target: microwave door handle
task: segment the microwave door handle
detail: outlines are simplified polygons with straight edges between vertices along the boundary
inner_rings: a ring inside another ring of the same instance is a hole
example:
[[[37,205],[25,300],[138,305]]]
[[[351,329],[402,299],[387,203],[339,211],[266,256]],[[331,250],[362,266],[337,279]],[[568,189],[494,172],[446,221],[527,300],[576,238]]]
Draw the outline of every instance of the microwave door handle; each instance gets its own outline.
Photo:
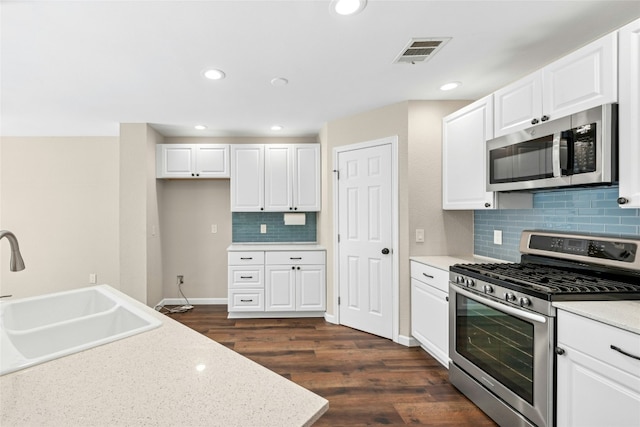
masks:
[[[552,156],[552,160],[553,176],[558,177],[562,176],[561,171],[560,145],[561,139],[561,134],[562,133],[558,132],[553,134]]]

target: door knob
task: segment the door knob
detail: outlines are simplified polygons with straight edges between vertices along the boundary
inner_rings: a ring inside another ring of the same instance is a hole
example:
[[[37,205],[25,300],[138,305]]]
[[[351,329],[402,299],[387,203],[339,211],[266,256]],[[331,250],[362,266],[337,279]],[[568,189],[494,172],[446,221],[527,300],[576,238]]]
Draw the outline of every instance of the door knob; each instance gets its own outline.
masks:
[[[383,248],[381,252],[386,255],[390,253],[390,250],[387,248]]]

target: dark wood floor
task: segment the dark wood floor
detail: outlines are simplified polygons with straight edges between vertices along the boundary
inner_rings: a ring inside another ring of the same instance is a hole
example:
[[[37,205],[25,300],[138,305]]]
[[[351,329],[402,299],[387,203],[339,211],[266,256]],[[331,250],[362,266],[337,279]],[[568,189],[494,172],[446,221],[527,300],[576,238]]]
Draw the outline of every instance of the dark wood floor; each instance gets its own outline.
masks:
[[[314,426],[401,425],[448,426],[496,426],[489,418],[449,384],[447,370],[420,348],[408,348],[388,340],[345,327],[331,324],[321,319],[227,319],[226,305],[196,306],[191,312],[169,315],[174,319],[329,400],[331,408]]]

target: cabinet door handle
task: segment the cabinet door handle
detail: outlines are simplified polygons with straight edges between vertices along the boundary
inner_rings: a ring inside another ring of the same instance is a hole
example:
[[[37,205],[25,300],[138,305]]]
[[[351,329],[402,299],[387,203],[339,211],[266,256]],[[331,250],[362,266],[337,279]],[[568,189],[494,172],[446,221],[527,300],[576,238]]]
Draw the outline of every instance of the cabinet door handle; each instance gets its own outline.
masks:
[[[290,257],[291,260],[302,260],[302,257]]]
[[[628,357],[638,360],[640,360],[640,356],[635,355],[625,351],[618,347],[614,345],[610,345],[610,347],[611,349],[620,353]]]
[[[426,273],[421,273],[426,277],[432,279],[435,277]]]
[[[254,258],[250,257],[242,257],[239,259],[244,260],[251,260]]]

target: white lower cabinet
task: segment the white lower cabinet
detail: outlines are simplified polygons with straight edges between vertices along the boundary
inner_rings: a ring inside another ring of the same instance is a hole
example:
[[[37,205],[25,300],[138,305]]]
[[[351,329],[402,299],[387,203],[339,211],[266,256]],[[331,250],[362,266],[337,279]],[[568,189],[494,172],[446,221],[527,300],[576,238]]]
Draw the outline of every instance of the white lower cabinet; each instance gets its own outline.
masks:
[[[448,327],[449,323],[448,300],[448,271],[440,269],[417,262],[411,261],[411,334],[419,342],[423,349],[429,353],[444,366],[448,368],[448,350],[449,336]]]
[[[640,361],[632,356],[640,357],[640,335],[564,311],[559,309],[557,319],[558,334],[557,365],[557,425],[565,427],[623,427],[640,426]]]
[[[303,312],[309,314],[324,312],[326,308],[326,264],[324,251],[266,251],[262,252],[229,252],[228,278],[229,300],[228,307],[229,313],[244,312],[253,312],[251,317],[260,317],[266,314],[278,313],[295,315]],[[240,264],[243,257],[245,264]]]

